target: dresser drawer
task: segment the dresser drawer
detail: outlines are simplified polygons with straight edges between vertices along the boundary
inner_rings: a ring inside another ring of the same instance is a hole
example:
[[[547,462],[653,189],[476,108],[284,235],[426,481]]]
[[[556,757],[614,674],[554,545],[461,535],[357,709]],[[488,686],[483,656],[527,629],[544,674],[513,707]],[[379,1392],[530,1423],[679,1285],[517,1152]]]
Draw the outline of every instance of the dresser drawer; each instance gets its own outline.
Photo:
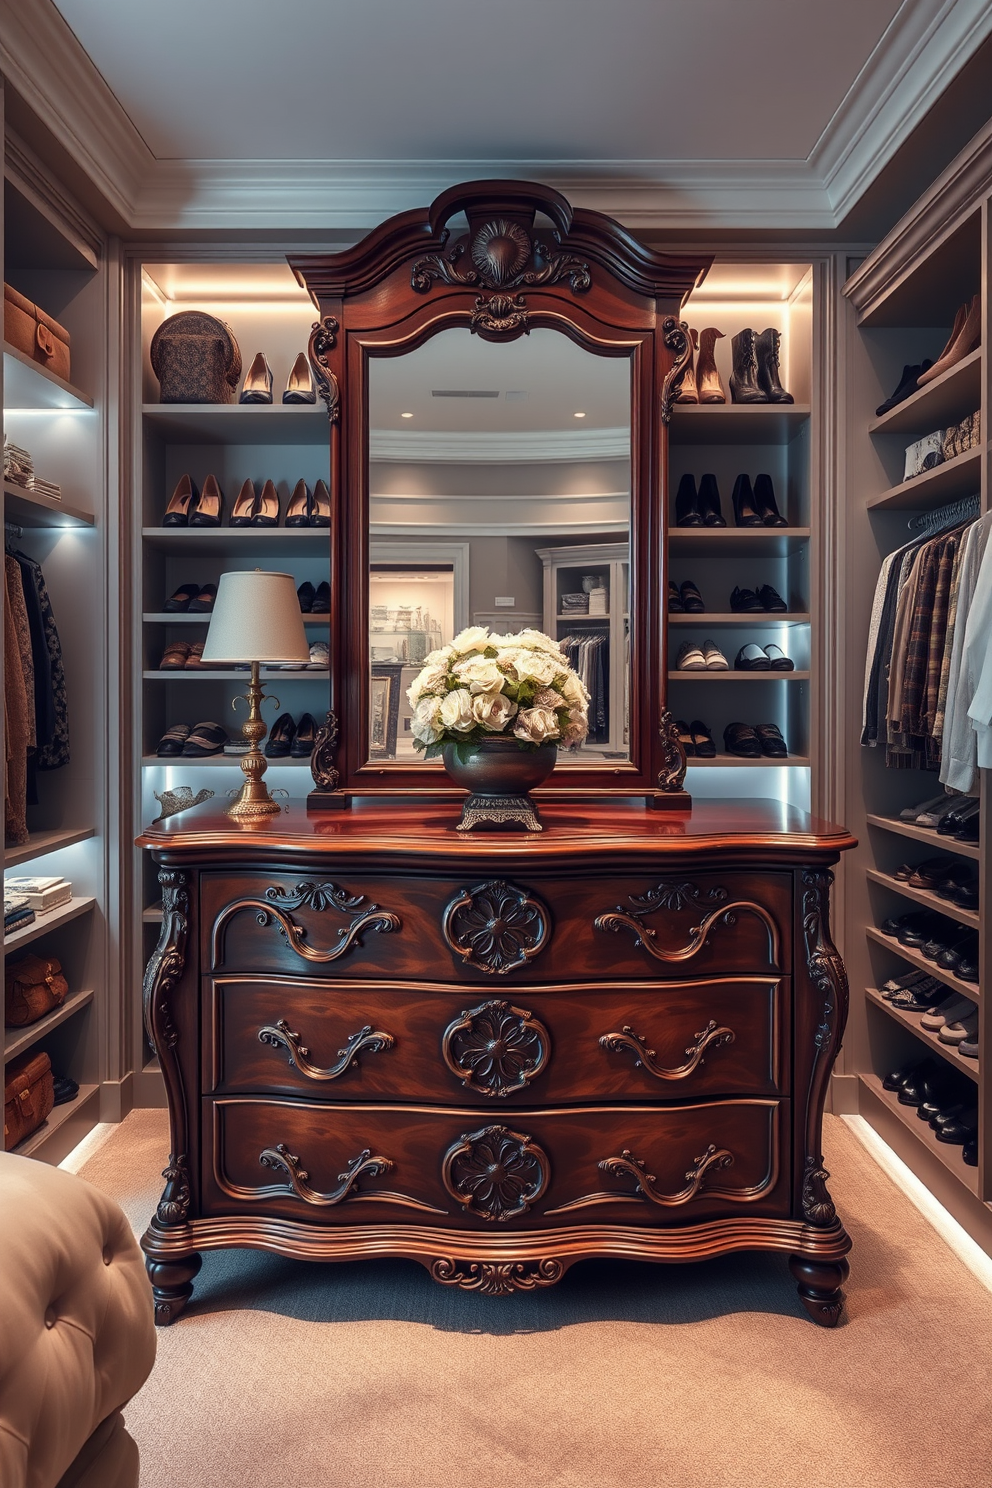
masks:
[[[740,1100],[666,1107],[587,1107],[575,1110],[513,1110],[504,1122],[484,1119],[496,1114],[422,1106],[330,1106],[301,1101],[229,1098],[204,1101],[203,1210],[205,1215],[253,1212],[325,1225],[423,1225],[479,1229],[490,1233],[602,1223],[664,1227],[737,1212],[770,1216],[788,1213],[788,1105],[772,1100]]]
[[[509,996],[501,988],[473,989],[338,980],[315,981],[235,976],[207,980],[204,1001],[204,1088],[219,1093],[282,1093],[332,1101],[399,1099],[469,1103],[491,1108],[584,1100],[686,1100],[700,1095],[777,1094],[786,1089],[781,1050],[789,1045],[789,982],[771,979],[709,979],[687,983],[636,983],[626,987],[573,985],[525,990]]]
[[[299,874],[205,872],[201,878],[202,965],[214,971],[333,977],[419,979],[433,975],[476,984],[670,979],[739,974],[755,975],[790,971],[792,884],[790,873],[734,871],[664,878],[529,875],[513,881],[493,880],[347,876],[305,879]]]

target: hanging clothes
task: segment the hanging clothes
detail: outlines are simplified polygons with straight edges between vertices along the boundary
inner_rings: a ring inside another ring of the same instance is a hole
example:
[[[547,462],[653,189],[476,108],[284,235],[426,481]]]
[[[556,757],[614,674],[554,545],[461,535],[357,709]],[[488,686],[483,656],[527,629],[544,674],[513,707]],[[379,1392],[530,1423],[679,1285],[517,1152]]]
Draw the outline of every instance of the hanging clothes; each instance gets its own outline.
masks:
[[[564,637],[558,642],[570,665],[576,672],[589,694],[588,716],[589,720],[588,743],[606,743],[609,739],[609,716],[608,633],[583,634]]]
[[[65,674],[59,634],[41,565],[24,553],[15,551],[12,555],[20,566],[29,621],[36,678],[37,765],[40,770],[58,769],[68,763],[70,759],[68,713]]]
[[[5,829],[7,842],[14,846],[28,842],[27,805],[37,802],[36,771],[58,768],[69,761],[68,715],[64,667],[59,637],[42,567],[25,553],[5,550],[4,577],[4,670],[5,798]]]
[[[942,744],[940,779],[949,788],[969,793],[973,790],[977,755],[977,735],[969,714],[981,675],[981,661],[974,648],[965,652],[973,602],[977,591],[979,576],[983,570],[992,532],[992,514],[987,514],[970,528],[965,538],[958,570],[957,612],[950,662]],[[973,643],[979,632],[977,625],[972,634]]]
[[[30,737],[29,704],[18,642],[14,610],[11,600],[11,580],[5,563],[4,582],[4,723],[5,745],[5,831],[7,844],[23,846],[29,839],[26,819],[28,742]]]

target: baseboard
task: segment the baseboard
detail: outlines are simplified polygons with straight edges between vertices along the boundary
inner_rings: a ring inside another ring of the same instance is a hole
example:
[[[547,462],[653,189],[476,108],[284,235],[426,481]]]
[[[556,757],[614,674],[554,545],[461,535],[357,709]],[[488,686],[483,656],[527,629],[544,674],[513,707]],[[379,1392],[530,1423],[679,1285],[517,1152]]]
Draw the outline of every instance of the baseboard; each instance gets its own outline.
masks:
[[[828,1089],[825,1108],[830,1114],[841,1116],[858,1114],[859,1108],[859,1090],[857,1076],[835,1072],[832,1076]]]
[[[100,1123],[119,1123],[132,1108],[134,1103],[133,1092],[133,1076],[130,1072],[120,1080],[107,1080],[102,1083],[100,1091]]]
[[[167,1104],[167,1100],[164,1082],[161,1072],[156,1066],[152,1065],[134,1074],[132,1085],[132,1108],[164,1108]]]

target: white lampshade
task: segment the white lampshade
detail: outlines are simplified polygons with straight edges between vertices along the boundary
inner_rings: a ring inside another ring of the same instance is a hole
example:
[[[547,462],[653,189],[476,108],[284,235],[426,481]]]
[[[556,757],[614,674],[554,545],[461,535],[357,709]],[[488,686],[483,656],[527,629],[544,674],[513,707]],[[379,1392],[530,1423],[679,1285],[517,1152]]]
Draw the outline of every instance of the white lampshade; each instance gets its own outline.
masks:
[[[293,575],[256,570],[221,574],[202,657],[203,663],[307,663],[310,654]]]

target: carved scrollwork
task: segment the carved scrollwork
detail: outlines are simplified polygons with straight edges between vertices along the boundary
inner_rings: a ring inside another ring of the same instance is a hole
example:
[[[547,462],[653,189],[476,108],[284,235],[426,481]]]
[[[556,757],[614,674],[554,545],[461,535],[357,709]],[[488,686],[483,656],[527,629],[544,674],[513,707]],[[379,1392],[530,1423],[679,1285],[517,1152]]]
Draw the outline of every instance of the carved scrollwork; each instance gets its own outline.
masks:
[[[804,1217],[812,1224],[826,1225],[832,1223],[836,1216],[836,1210],[825,1183],[831,1174],[811,1156],[807,1156],[805,1166],[802,1190],[802,1206]]]
[[[626,1024],[620,1033],[612,1032],[602,1035],[599,1040],[600,1047],[609,1052],[633,1053],[636,1067],[644,1067],[649,1074],[661,1080],[673,1081],[687,1078],[703,1062],[706,1050],[734,1042],[735,1034],[729,1027],[720,1026],[711,1019],[705,1029],[694,1036],[694,1043],[686,1047],[687,1061],[680,1066],[667,1068],[654,1063],[656,1050],[647,1048],[647,1040]]]
[[[488,300],[479,295],[476,299],[470,321],[470,331],[496,333],[514,331],[523,328],[527,333],[529,316],[523,294],[513,295],[493,294]]]
[[[300,1034],[291,1030],[286,1020],[280,1019],[275,1024],[262,1026],[258,1032],[259,1042],[274,1048],[285,1048],[289,1054],[288,1063],[308,1079],[318,1082],[328,1082],[340,1078],[363,1053],[386,1052],[394,1046],[395,1040],[391,1034],[374,1030],[369,1023],[349,1037],[344,1048],[338,1050],[338,1060],[330,1067],[318,1067],[308,1060],[310,1050],[303,1042]]]
[[[329,710],[326,714],[324,724],[319,727],[315,736],[315,742],[310,761],[311,774],[315,784],[321,790],[332,791],[337,788],[340,778],[340,774],[335,765],[336,751],[339,733],[338,721],[335,713]]]
[[[364,895],[353,898],[332,884],[302,883],[288,895],[285,890],[275,887],[267,890],[265,899],[245,898],[229,904],[217,915],[212,932],[212,957],[214,967],[221,964],[226,926],[235,915],[246,910],[254,910],[256,922],[263,927],[275,923],[293,951],[307,961],[322,964],[333,962],[348,952],[352,946],[362,944],[362,934],[367,931],[389,933],[402,927],[400,917],[365,900]],[[304,904],[320,913],[334,910],[343,914],[356,910],[348,926],[338,929],[338,941],[325,951],[307,944],[307,929],[296,922],[286,910],[274,901],[281,898],[293,908]]]
[[[433,1279],[442,1284],[493,1296],[505,1296],[517,1291],[527,1291],[556,1284],[564,1274],[565,1266],[555,1257],[545,1257],[535,1261],[477,1261],[461,1265],[452,1258],[442,1256],[431,1263],[430,1272]]]
[[[489,974],[504,975],[526,964],[540,953],[550,936],[550,916],[545,907],[525,890],[499,880],[493,880],[462,891],[451,900],[445,910],[442,922],[442,932],[448,948],[465,962]]]
[[[386,1202],[442,1215],[445,1211],[406,1195],[383,1191],[358,1191],[360,1179],[380,1177],[391,1171],[395,1164],[386,1157],[372,1155],[371,1149],[366,1149],[348,1163],[344,1172],[338,1175],[338,1187],[329,1193],[320,1192],[308,1185],[309,1173],[302,1165],[300,1158],[290,1152],[285,1144],[281,1143],[265,1149],[259,1154],[259,1162],[263,1167],[284,1172],[289,1180],[286,1185],[272,1185],[257,1191],[264,1196],[291,1194],[314,1207],[333,1207],[350,1198],[370,1202]]]
[[[166,1183],[156,1211],[156,1219],[164,1227],[182,1226],[187,1222],[191,1199],[188,1159],[188,1120],[183,1076],[177,1053],[179,1034],[172,1016],[171,1000],[184,971],[189,918],[189,895],[187,874],[175,869],[161,868],[157,878],[162,889],[163,917],[158,941],[147,965],[143,981],[143,1010],[145,1030],[151,1046],[158,1056],[168,1095],[172,1142],[168,1166],[163,1172]]]
[[[670,949],[658,944],[656,931],[642,922],[645,915],[659,908],[679,908],[704,896],[689,883],[670,887],[663,884],[643,898],[630,897],[630,911],[621,906],[594,919],[595,928],[616,933],[622,928],[634,932],[635,946],[642,947],[655,959],[668,963],[684,962],[695,956],[706,943],[711,930],[717,922],[730,926],[736,923],[736,913],[745,913],[760,919],[765,926],[768,936],[770,963],[778,967],[780,938],[777,924],[767,910],[752,901],[736,901],[720,905],[704,917],[700,923],[689,930],[689,938],[684,945]],[[680,904],[666,904],[661,896],[663,889],[675,896],[683,896]],[[707,892],[706,898],[726,900],[726,890],[714,889]]]
[[[329,315],[313,324],[308,349],[308,355],[319,394],[325,405],[330,423],[337,423],[340,415],[340,393],[338,381],[328,362],[328,353],[336,346],[339,323],[335,316]]]
[[[426,255],[414,264],[411,273],[411,286],[416,292],[427,293],[435,281],[457,287],[480,287],[503,294],[523,287],[535,287],[567,280],[574,294],[584,293],[592,286],[589,265],[561,247],[561,234],[555,228],[547,239],[540,235],[531,236],[519,223],[504,219],[493,219],[481,225],[470,240],[466,234],[447,249],[448,231],[441,234],[441,252]]]
[[[658,775],[658,784],[664,793],[674,793],[682,791],[687,771],[687,758],[680,739],[676,723],[670,710],[666,709],[662,713],[659,730],[663,753],[663,763]]]
[[[450,1023],[442,1038],[442,1054],[448,1068],[466,1088],[488,1097],[504,1097],[523,1089],[544,1070],[550,1054],[550,1038],[544,1025],[529,1012],[499,1000],[491,1000],[463,1013]]]
[[[693,1160],[693,1165],[686,1173],[686,1186],[674,1194],[666,1194],[656,1188],[656,1177],[648,1172],[645,1163],[625,1148],[618,1157],[609,1157],[598,1162],[599,1169],[611,1177],[628,1177],[634,1180],[634,1190],[625,1192],[609,1191],[589,1194],[546,1212],[550,1215],[599,1204],[641,1199],[664,1208],[680,1207],[688,1203],[700,1192],[709,1173],[728,1168],[735,1160],[729,1150],[710,1144],[701,1156]]]
[[[443,1162],[442,1177],[446,1190],[468,1213],[489,1221],[502,1222],[522,1216],[544,1193],[550,1178],[550,1162],[540,1146],[528,1136],[495,1124],[463,1136],[448,1149]]]
[[[824,869],[805,869],[802,873],[802,922],[808,974],[821,1002],[819,1021],[813,1034],[815,1053],[806,1110],[806,1147],[801,1202],[804,1216],[810,1224],[825,1225],[835,1222],[836,1211],[826,1186],[827,1173],[819,1146],[822,1112],[827,1079],[839,1049],[848,1008],[848,983],[844,964],[830,937],[829,926],[829,895],[834,876]]]
[[[692,354],[692,341],[687,322],[668,315],[662,323],[662,333],[665,346],[674,353],[674,362],[663,378],[660,401],[660,418],[666,426],[671,420],[673,408]]]
[[[642,895],[631,895],[627,897],[636,912],[648,913],[660,909],[678,912],[691,906],[705,904],[714,905],[724,903],[728,897],[728,891],[720,885],[703,888],[687,880],[663,880]]]

